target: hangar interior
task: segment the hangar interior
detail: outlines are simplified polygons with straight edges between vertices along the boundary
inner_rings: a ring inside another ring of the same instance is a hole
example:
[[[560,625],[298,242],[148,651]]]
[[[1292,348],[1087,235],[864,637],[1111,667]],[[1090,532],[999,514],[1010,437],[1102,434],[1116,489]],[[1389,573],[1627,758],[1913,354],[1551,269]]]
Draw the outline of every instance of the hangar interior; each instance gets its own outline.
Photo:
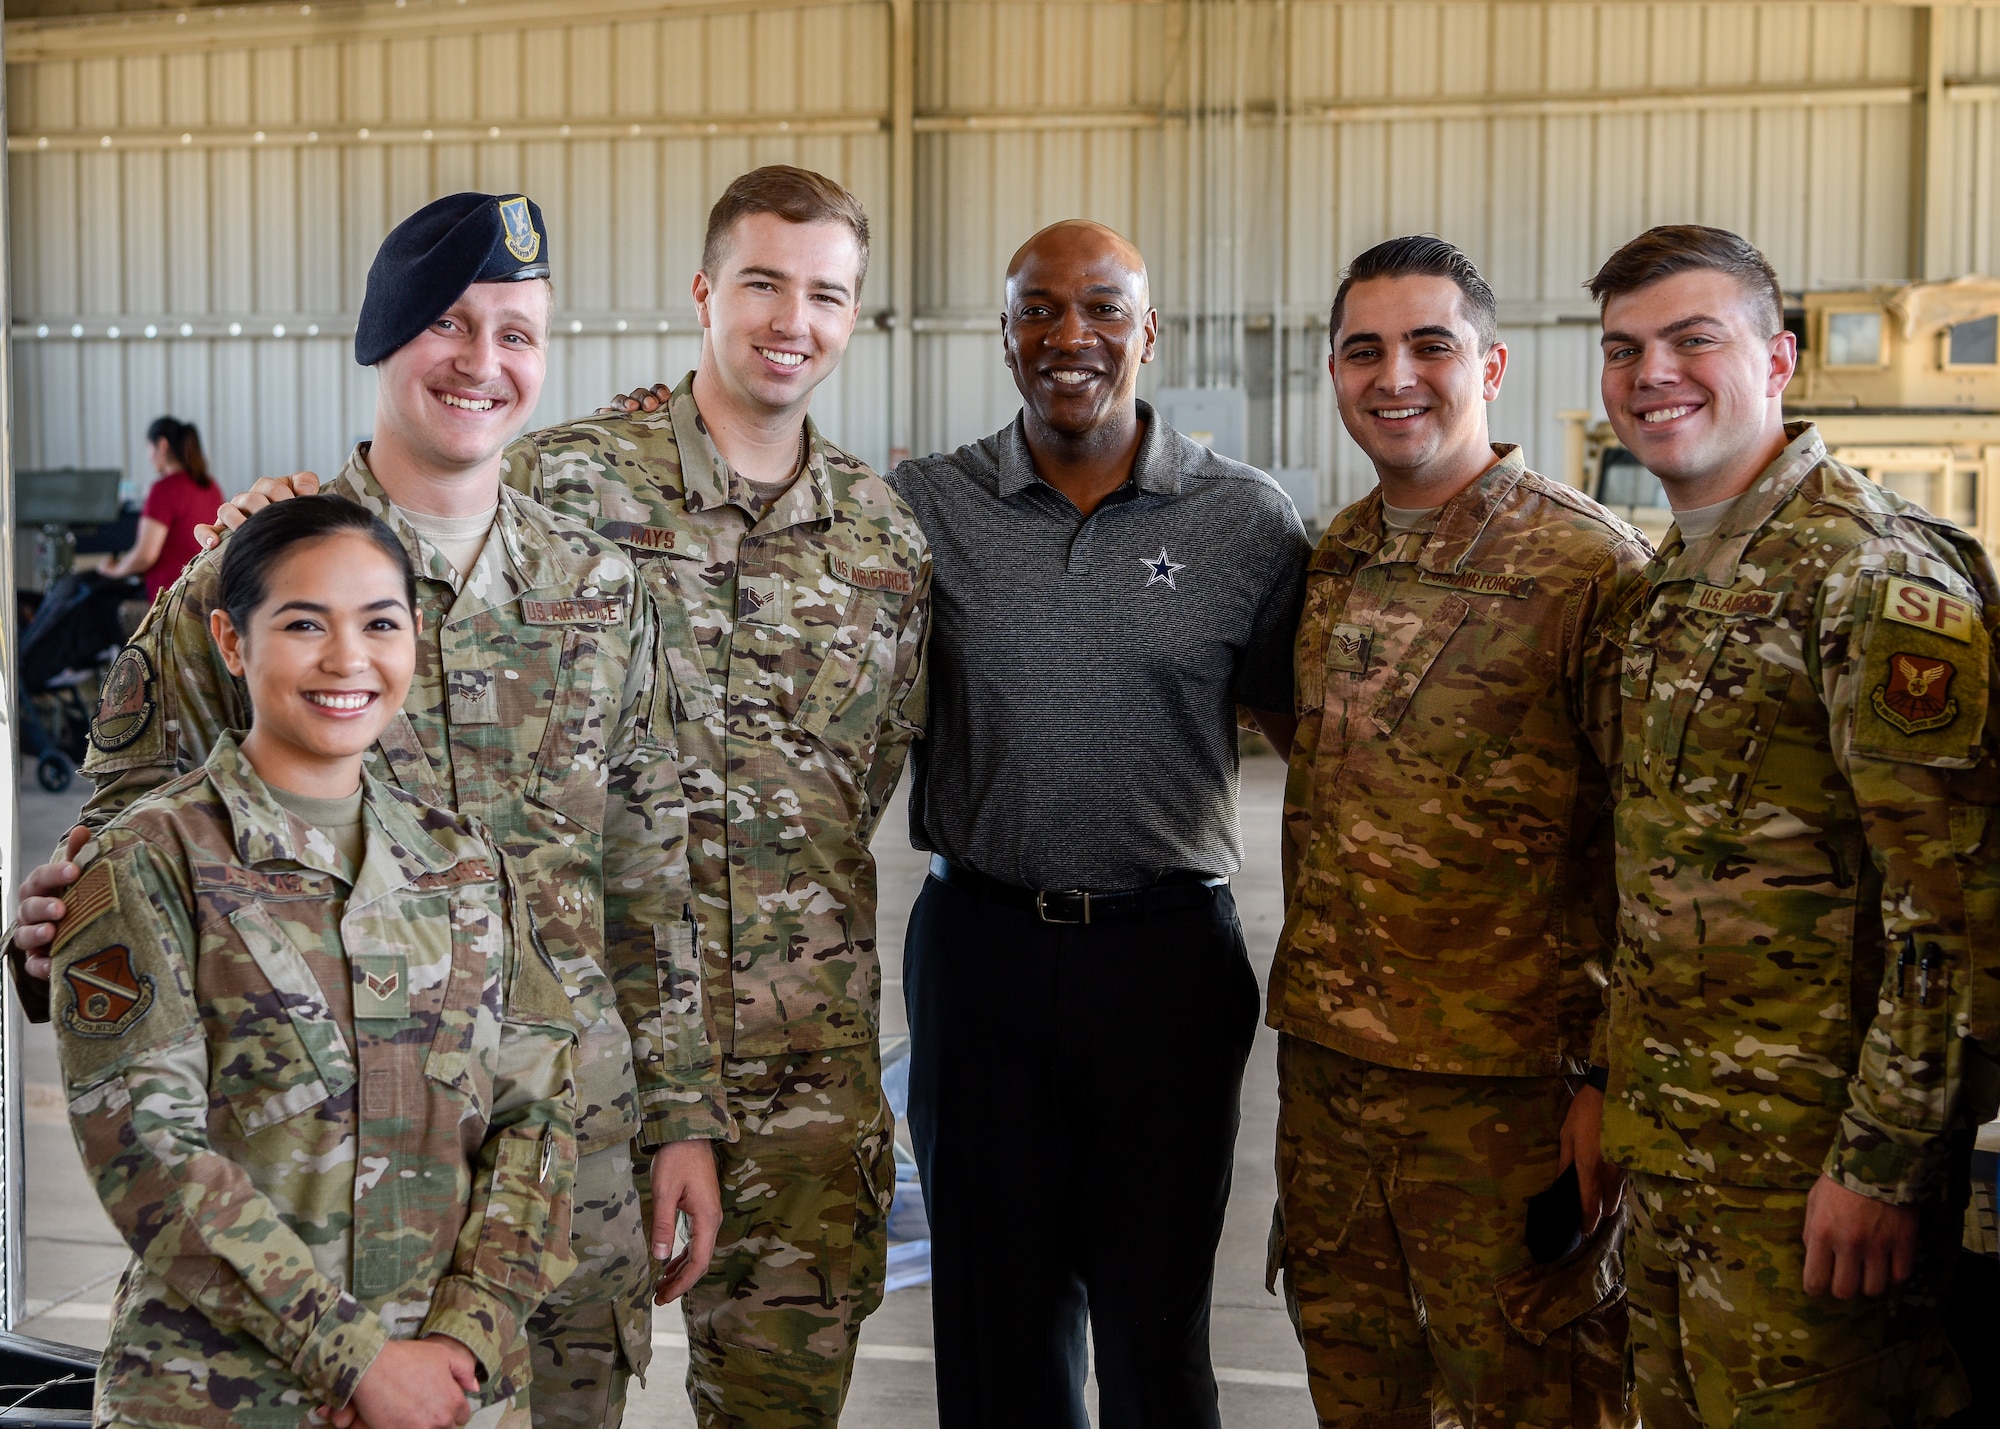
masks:
[[[1345,3],[1329,0],[297,0],[243,5],[110,0],[7,0],[6,51],[16,461],[21,468],[120,468],[133,498],[146,481],[144,424],[164,410],[199,423],[225,488],[303,466],[329,471],[370,422],[373,380],[351,362],[351,328],[374,245],[395,219],[437,194],[465,188],[527,191],[549,215],[560,313],[543,421],[587,411],[613,391],[685,372],[700,340],[688,288],[709,203],[731,175],[761,162],[792,161],[833,173],[865,199],[876,235],[862,330],[815,410],[827,433],[875,463],[954,446],[998,427],[1017,406],[995,339],[1003,265],[1022,238],[1057,217],[1089,215],[1130,233],[1148,256],[1164,333],[1146,389],[1218,389],[1181,410],[1182,425],[1279,474],[1307,516],[1323,518],[1369,485],[1365,462],[1339,431],[1324,370],[1326,314],[1344,259],[1387,235],[1432,230],[1468,248],[1497,288],[1512,365],[1493,425],[1547,472],[1564,466],[1567,413],[1596,407],[1594,314],[1581,283],[1615,244],[1653,222],[1694,219],[1738,229],[1766,249],[1792,291],[1891,285],[2000,267],[2000,6],[1965,3]]]

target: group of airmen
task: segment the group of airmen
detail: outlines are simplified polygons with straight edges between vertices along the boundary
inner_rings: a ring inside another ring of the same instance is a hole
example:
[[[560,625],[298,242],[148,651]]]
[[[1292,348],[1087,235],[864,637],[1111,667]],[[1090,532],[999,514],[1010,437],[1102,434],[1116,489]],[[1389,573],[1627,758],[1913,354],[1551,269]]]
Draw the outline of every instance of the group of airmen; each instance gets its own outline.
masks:
[[[714,207],[693,292],[704,340],[695,372],[580,421],[522,436],[543,380],[553,299],[542,215],[524,195],[452,195],[400,223],[371,268],[355,353],[380,379],[375,430],[334,481],[263,480],[224,514],[235,529],[162,596],[105,681],[86,767],[96,790],[64,849],[26,879],[10,948],[23,1000],[55,1022],[77,1145],[134,1254],[98,1379],[98,1422],[150,1426],[615,1426],[652,1353],[651,1306],[681,1299],[698,1422],[776,1429],[838,1421],[863,1321],[883,1295],[895,1128],[882,1096],[872,834],[915,746],[914,833],[936,856],[910,941],[915,1128],[935,1238],[941,1423],[1082,1428],[1086,1316],[1108,1429],[1219,1425],[1206,1309],[1254,1007],[1225,881],[1238,869],[1232,726],[1253,721],[1289,759],[1283,838],[1287,911],[1265,1002],[1279,1041],[1278,1201],[1270,1248],[1323,1425],[1926,1428],[1971,1405],[1944,1319],[1976,1131],[2000,1098],[2000,738],[1988,716],[2000,582],[1972,538],[1842,466],[1781,404],[1797,355],[1770,264],[1737,235],[1685,224],[1640,234],[1599,269],[1605,413],[1677,511],[1662,548],[1488,435],[1507,362],[1492,291],[1463,252],[1431,236],[1384,242],[1351,262],[1331,311],[1329,371],[1342,421],[1379,476],[1312,549],[1270,478],[1186,443],[1134,391],[1158,337],[1142,257],[1100,225],[1064,222],[1031,237],[1010,266],[1002,336],[1025,410],[998,438],[880,476],[824,438],[806,409],[854,330],[869,251],[862,206],[823,175],[773,166],[737,178]],[[252,654],[310,507],[325,530],[407,554],[414,656],[351,793],[284,784]],[[1085,1176],[1100,1219],[1069,1227],[1062,1091],[1027,1082],[1076,1050],[1037,1018],[1086,985],[1082,1029],[1122,1049],[1105,1082],[1148,1144]],[[1022,823],[1005,781],[1034,747],[1100,749]],[[1056,706],[1007,702],[1042,669],[1101,684]],[[1010,1027],[1032,1055],[974,1093],[965,1058],[1005,1064]],[[1172,744],[1230,747],[1179,782]],[[1010,512],[1057,544],[1009,546]],[[1090,811],[1149,799],[1129,829]]]

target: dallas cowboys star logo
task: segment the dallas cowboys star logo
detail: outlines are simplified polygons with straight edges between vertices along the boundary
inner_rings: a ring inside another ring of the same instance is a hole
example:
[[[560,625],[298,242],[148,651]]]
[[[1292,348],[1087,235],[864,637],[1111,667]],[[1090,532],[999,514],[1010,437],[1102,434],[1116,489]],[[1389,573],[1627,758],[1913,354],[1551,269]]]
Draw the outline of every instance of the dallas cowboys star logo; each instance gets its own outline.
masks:
[[[1184,563],[1173,563],[1168,555],[1166,548],[1163,545],[1157,558],[1137,558],[1149,571],[1149,578],[1146,584],[1149,589],[1152,584],[1165,583],[1172,589],[1177,589],[1175,573],[1186,568]]]

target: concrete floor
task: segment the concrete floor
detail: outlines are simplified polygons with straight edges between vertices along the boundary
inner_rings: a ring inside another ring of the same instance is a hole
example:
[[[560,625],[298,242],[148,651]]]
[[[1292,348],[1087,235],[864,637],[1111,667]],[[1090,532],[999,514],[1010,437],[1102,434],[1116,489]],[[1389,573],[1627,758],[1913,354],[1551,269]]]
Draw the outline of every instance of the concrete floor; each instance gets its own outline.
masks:
[[[1216,1278],[1213,1336],[1223,1418],[1232,1429],[1310,1429],[1314,1421],[1295,1340],[1280,1301],[1262,1288],[1265,1245],[1274,1193],[1275,1034],[1262,1028],[1248,1071],[1233,1193]],[[48,1338],[101,1348],[112,1285],[128,1256],[82,1173],[63,1113],[51,1033],[46,1026],[28,1028],[20,1060],[26,1087],[27,1244],[24,1257],[29,1318],[16,1328]],[[895,1292],[865,1326],[845,1422],[874,1429],[914,1429],[935,1424],[929,1290],[921,1287]],[[1249,949],[1261,975],[1267,971],[1282,917],[1277,846],[1283,767],[1269,754],[1244,760],[1241,801],[1249,869],[1234,882]],[[906,1032],[900,975],[906,917],[923,878],[923,861],[909,846],[901,798],[876,840],[881,863],[880,932],[884,969],[883,1033]],[[633,1429],[684,1429],[695,1424],[682,1388],[687,1358],[678,1314],[669,1308],[655,1317],[656,1357],[648,1386],[636,1392],[624,1422]],[[83,785],[60,797],[35,788],[31,773],[22,781],[20,847],[26,863],[39,862],[71,822]]]

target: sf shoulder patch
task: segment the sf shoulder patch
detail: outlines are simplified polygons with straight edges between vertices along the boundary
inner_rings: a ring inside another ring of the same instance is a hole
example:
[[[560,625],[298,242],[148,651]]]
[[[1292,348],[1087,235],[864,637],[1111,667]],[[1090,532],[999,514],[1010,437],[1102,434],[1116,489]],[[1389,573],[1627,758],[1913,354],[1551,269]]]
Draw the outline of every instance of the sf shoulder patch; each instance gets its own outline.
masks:
[[[1949,767],[1968,765],[1975,756],[1986,725],[1990,636],[1972,603],[1950,593],[1900,577],[1883,578],[1865,636],[1859,682],[1851,689],[1855,751],[1905,762]]]
[[[128,947],[115,943],[73,963],[62,973],[70,994],[70,1004],[63,1009],[63,1025],[75,1035],[92,1038],[120,1037],[149,1012],[155,1001],[155,980],[135,970]]]
[[[146,653],[137,647],[127,647],[117,658],[106,677],[89,733],[89,739],[99,750],[110,753],[124,749],[136,741],[151,724],[156,708],[154,670]]]

